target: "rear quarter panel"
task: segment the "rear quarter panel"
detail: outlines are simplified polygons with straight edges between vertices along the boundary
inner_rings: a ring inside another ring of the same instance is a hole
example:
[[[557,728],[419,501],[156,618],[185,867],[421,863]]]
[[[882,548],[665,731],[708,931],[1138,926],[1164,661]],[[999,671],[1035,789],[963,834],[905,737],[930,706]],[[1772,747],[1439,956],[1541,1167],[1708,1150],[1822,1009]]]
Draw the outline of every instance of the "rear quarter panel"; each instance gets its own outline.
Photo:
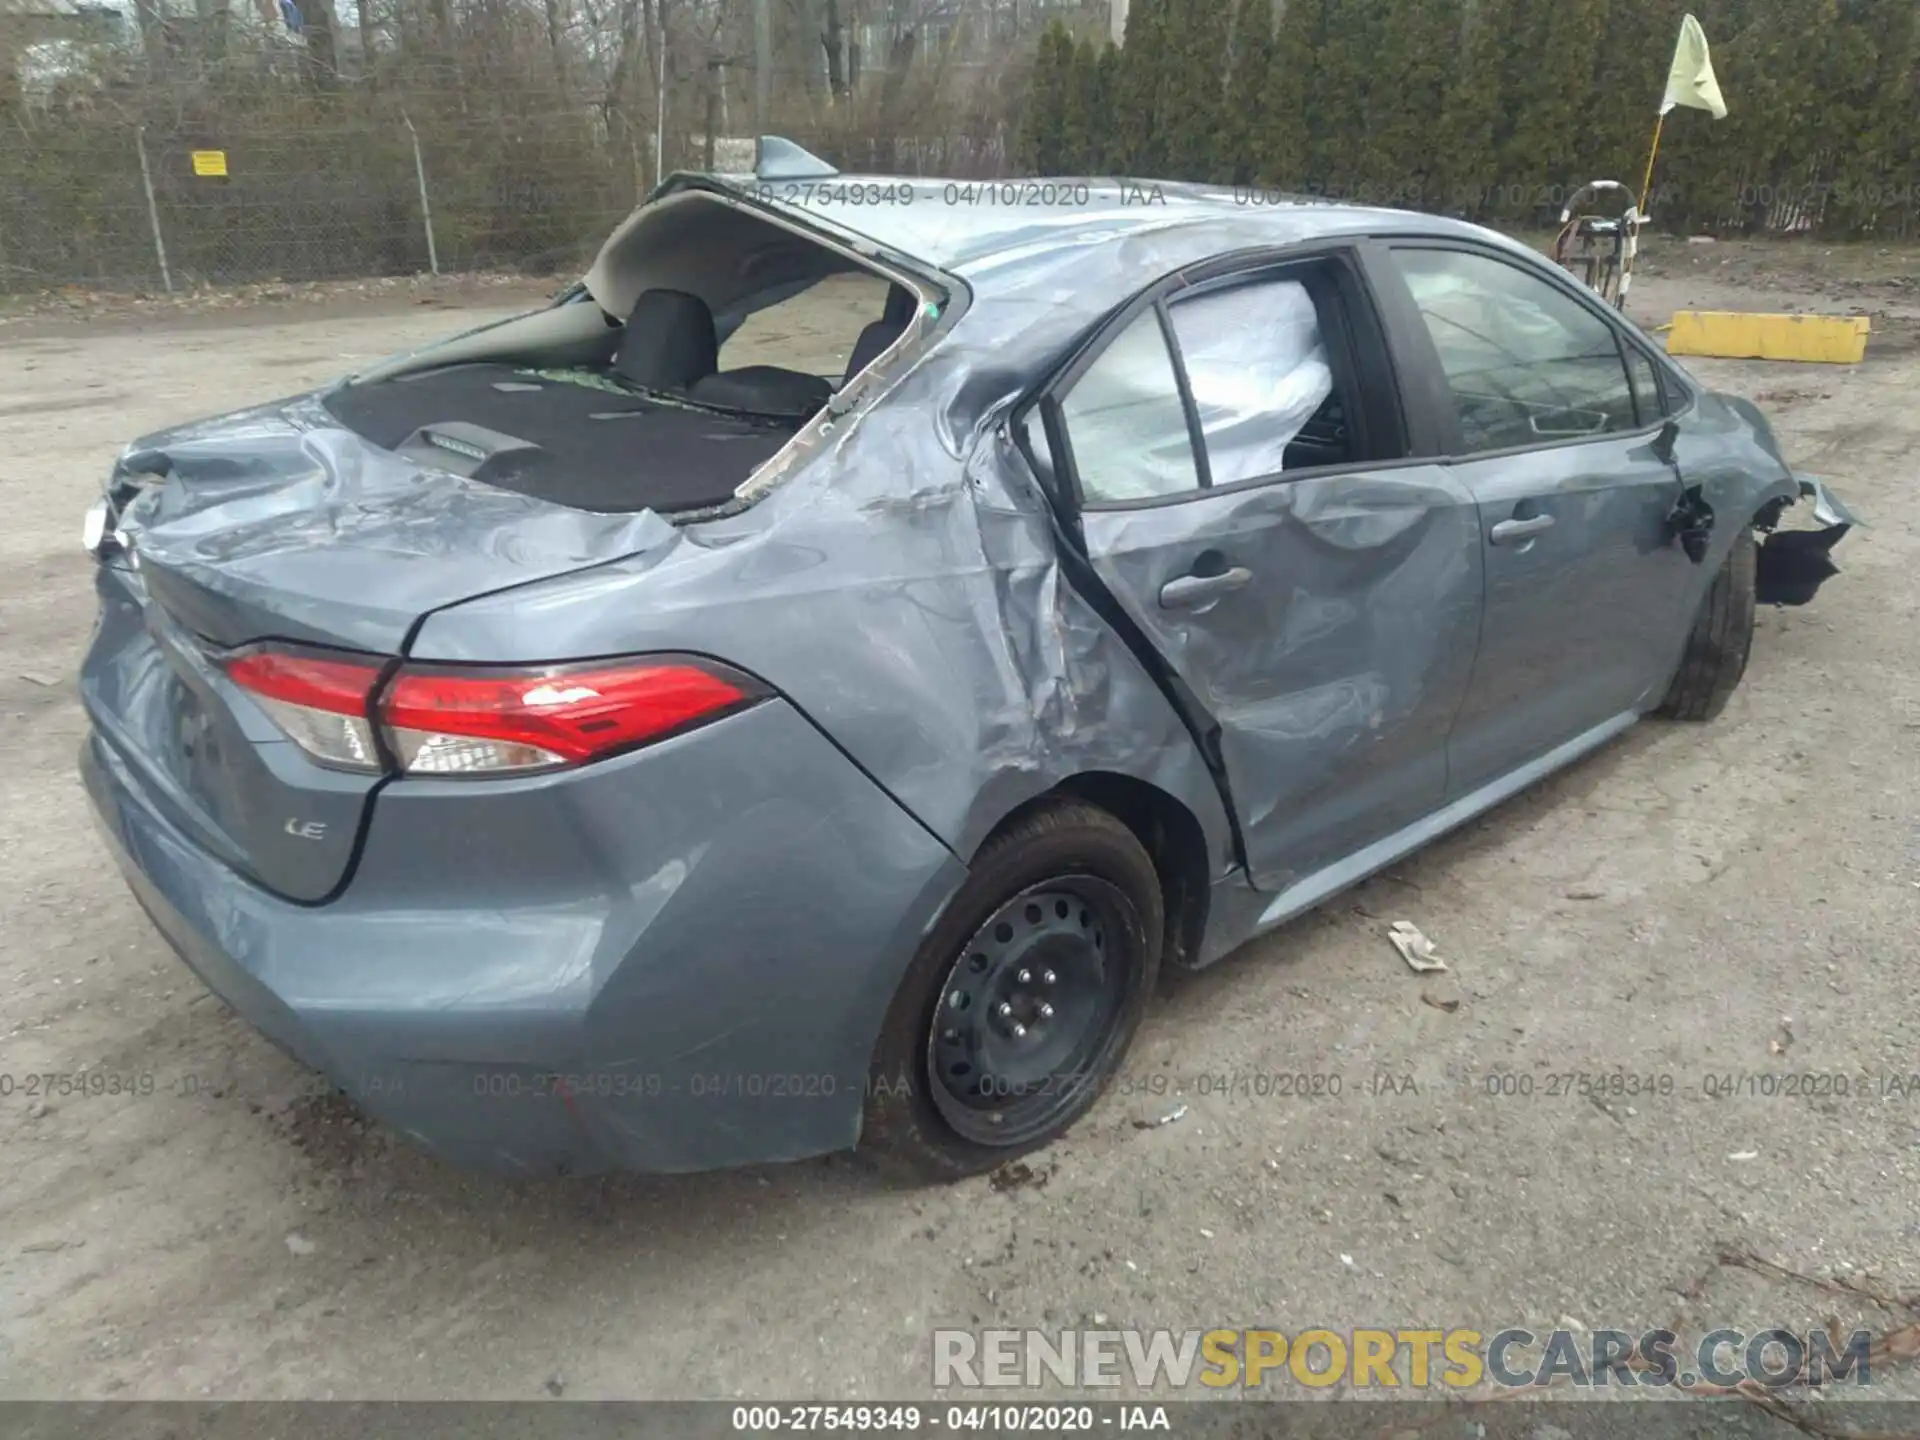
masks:
[[[1183,724],[1138,662],[1061,576],[1046,504],[995,413],[960,437],[942,431],[955,376],[935,358],[904,378],[879,404],[850,421],[815,461],[740,515],[680,529],[673,541],[642,556],[446,608],[425,620],[410,653],[443,660],[539,660],[675,649],[714,654],[772,683],[942,842],[963,858],[1018,804],[1076,774],[1108,770],[1147,781],[1183,801],[1201,822],[1215,874],[1231,848],[1217,791]]]

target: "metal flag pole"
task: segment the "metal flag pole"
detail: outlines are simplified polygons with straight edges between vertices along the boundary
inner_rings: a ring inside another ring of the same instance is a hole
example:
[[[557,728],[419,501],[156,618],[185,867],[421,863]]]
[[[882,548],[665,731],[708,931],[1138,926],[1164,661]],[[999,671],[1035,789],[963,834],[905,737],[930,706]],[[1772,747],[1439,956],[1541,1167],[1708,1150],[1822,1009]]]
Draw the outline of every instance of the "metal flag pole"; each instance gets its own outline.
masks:
[[[1658,117],[1644,174],[1638,209],[1643,220],[1648,216],[1650,203],[1650,185],[1662,133],[1666,111],[1663,109]]]

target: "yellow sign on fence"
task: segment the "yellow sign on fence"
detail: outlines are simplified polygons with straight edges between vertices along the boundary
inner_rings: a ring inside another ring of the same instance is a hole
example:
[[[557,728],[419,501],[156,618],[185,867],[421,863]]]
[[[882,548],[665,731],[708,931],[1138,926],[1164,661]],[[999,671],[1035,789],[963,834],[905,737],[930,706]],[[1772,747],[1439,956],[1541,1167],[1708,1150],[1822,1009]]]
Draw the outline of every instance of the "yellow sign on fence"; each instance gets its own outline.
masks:
[[[224,178],[228,176],[227,156],[225,150],[195,150],[190,153],[195,176]]]

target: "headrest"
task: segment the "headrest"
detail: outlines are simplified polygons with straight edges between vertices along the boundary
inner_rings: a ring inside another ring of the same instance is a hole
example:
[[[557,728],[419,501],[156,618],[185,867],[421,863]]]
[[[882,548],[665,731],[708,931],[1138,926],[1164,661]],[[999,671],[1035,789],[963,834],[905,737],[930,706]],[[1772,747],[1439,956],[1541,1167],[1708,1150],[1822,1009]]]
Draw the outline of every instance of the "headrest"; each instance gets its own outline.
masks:
[[[712,311],[702,299],[686,293],[667,289],[651,289],[638,296],[623,332],[613,366],[614,374],[634,385],[654,390],[679,391],[717,369],[718,346]]]
[[[917,300],[911,291],[897,284],[890,286],[882,319],[896,326],[903,327],[913,320],[917,305]]]
[[[843,382],[851,380],[901,337],[913,319],[917,304],[914,294],[896,283],[890,288],[882,318],[867,325],[858,336],[845,371]]]

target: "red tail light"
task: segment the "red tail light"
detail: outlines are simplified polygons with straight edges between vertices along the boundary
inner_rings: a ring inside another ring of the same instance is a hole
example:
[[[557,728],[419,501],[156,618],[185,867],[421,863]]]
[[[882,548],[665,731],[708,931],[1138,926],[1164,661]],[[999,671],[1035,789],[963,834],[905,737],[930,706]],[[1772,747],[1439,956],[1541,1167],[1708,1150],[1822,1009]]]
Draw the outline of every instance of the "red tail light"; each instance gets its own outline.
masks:
[[[230,677],[257,696],[337,713],[364,713],[370,692],[380,673],[379,664],[265,650],[255,650],[232,658],[225,667]]]
[[[761,694],[748,678],[703,662],[664,658],[640,663],[527,672],[447,671],[421,667],[402,670],[382,697],[379,714],[396,754],[409,772],[459,773],[531,769],[584,763],[658,739],[739,708]]]
[[[377,772],[382,765],[368,715],[370,698],[382,670],[377,662],[261,649],[241,653],[225,661],[227,675],[253,696],[262,709],[307,753],[332,768],[365,772]]]
[[[370,705],[382,666],[367,662],[259,649],[230,659],[226,672],[253,695],[295,742],[325,765],[356,770],[380,769],[369,713],[379,720],[380,738],[405,772],[417,774],[509,774],[582,764],[655,741],[749,705],[767,693],[751,678],[708,660],[671,656],[573,666],[517,669],[420,665],[403,667]]]

